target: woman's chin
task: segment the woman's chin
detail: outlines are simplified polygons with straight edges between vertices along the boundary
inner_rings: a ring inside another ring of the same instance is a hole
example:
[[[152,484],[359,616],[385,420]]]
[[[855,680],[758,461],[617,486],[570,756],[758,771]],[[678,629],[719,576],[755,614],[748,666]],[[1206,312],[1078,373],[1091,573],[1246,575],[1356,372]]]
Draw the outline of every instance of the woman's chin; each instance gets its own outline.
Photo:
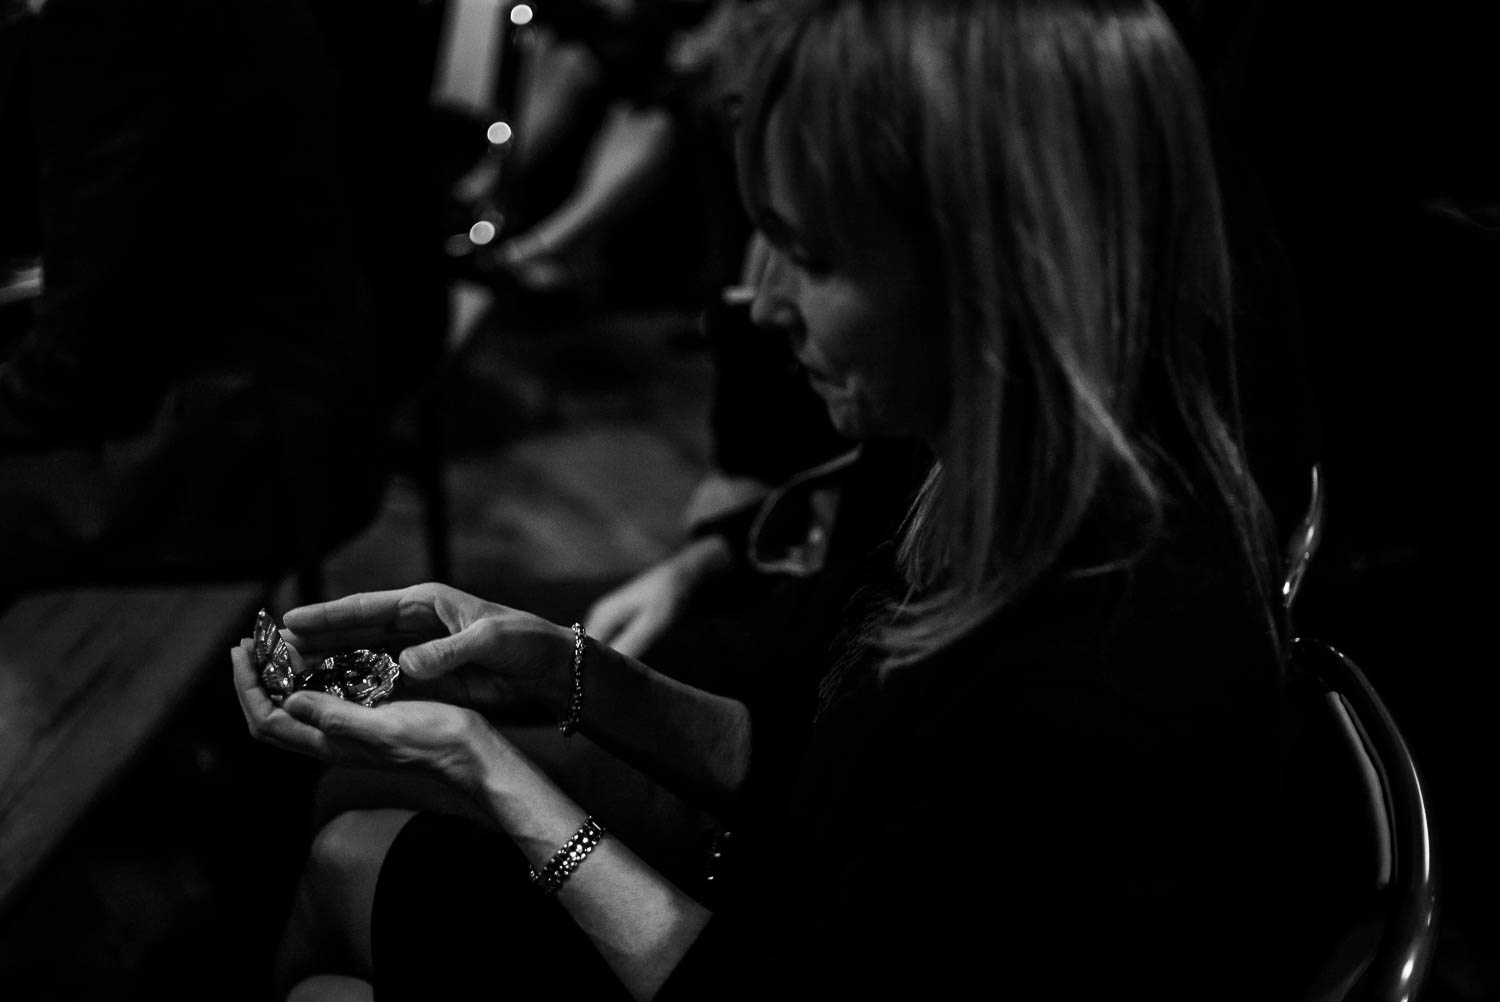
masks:
[[[846,438],[861,439],[869,435],[870,431],[864,410],[858,406],[853,398],[846,396],[831,396],[825,395],[823,399],[831,424],[838,433]]]

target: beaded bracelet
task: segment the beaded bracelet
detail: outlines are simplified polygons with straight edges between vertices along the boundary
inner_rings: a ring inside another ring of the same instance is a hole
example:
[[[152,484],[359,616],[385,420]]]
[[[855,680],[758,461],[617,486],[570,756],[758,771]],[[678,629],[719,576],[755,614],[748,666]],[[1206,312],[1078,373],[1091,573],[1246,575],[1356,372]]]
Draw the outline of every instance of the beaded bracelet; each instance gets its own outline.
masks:
[[[565,736],[571,736],[578,728],[581,717],[583,702],[583,688],[582,671],[585,636],[584,626],[576,622],[571,626],[574,635],[573,656],[573,686],[567,715],[559,723],[559,730]]]
[[[589,815],[580,827],[553,855],[540,871],[533,866],[529,872],[532,883],[548,895],[555,893],[608,832]]]

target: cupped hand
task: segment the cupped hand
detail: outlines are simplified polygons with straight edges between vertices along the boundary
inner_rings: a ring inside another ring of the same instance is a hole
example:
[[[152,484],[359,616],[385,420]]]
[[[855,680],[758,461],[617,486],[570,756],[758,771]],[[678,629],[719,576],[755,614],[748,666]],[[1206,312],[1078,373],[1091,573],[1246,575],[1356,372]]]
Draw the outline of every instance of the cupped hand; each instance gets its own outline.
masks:
[[[477,712],[445,703],[422,700],[398,700],[371,709],[324,693],[302,691],[290,694],[278,708],[260,686],[254,664],[252,641],[245,639],[231,653],[236,690],[249,731],[258,740],[332,764],[387,768],[415,768],[439,775],[469,789],[477,784],[482,774],[480,739],[497,740],[497,736]]]
[[[284,614],[285,638],[305,658],[315,658],[358,647],[398,652],[406,695],[450,702],[489,714],[539,707],[559,716],[565,709],[571,688],[572,631],[533,615],[486,601],[445,585],[428,583],[391,591],[355,594],[338,600],[294,609]]]

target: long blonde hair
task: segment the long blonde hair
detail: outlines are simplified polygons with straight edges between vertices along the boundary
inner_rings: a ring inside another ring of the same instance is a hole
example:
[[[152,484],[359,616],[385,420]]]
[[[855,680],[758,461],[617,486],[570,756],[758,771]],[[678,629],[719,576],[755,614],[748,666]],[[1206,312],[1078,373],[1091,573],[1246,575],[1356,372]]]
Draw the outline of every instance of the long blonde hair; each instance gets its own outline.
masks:
[[[738,148],[742,187],[752,215],[766,206],[768,132],[772,107],[785,107],[789,177],[808,238],[836,254],[855,254],[877,225],[895,225],[916,242],[942,292],[943,312],[927,335],[949,360],[951,400],[936,464],[907,521],[898,556],[911,592],[879,633],[892,665],[918,661],[977,626],[1051,568],[1087,519],[1106,503],[1137,527],[1142,546],[1161,528],[1168,498],[1190,494],[1227,517],[1269,605],[1272,554],[1264,509],[1239,449],[1229,324],[1229,268],[1213,162],[1195,72],[1163,13],[1150,2],[1063,0],[814,0],[789,4],[765,32],[747,87]]]

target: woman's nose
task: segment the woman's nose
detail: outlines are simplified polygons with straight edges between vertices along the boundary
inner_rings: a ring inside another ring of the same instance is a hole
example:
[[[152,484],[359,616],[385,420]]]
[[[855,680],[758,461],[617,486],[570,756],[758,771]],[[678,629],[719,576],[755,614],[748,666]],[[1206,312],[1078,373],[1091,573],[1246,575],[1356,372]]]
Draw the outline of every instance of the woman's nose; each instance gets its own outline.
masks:
[[[785,256],[772,247],[767,253],[764,266],[760,274],[750,312],[751,321],[759,326],[784,328],[795,324],[796,319],[794,302],[791,295],[789,268]]]

